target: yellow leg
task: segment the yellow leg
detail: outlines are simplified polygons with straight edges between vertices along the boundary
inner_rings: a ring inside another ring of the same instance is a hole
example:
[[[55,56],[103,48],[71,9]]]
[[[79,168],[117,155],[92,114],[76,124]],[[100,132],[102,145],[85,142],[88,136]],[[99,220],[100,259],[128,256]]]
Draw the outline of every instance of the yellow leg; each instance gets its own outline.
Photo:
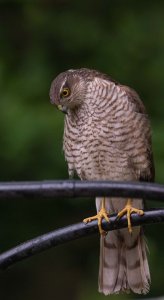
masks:
[[[132,228],[131,221],[130,217],[132,213],[136,213],[140,215],[143,215],[144,213],[144,211],[139,209],[133,208],[131,202],[132,202],[131,199],[128,199],[127,203],[124,209],[122,210],[118,213],[117,218],[118,219],[125,215],[125,214],[127,215],[128,227],[129,233],[132,233]]]
[[[105,198],[103,198],[100,211],[94,216],[86,218],[82,221],[85,223],[87,223],[97,219],[98,221],[98,225],[100,234],[105,235],[106,235],[106,233],[102,228],[102,220],[104,217],[106,221],[109,222],[109,213],[106,211],[105,206]]]

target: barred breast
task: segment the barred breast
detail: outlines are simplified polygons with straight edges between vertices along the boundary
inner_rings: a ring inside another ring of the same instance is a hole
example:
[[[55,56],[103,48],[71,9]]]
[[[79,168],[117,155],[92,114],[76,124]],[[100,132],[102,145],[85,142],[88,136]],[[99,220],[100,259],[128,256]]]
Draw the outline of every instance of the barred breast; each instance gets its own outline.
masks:
[[[148,171],[150,161],[147,150],[149,147],[150,127],[147,115],[139,112],[135,107],[135,103],[130,102],[127,94],[123,86],[119,86],[114,83],[96,77],[93,81],[88,83],[86,98],[81,107],[69,112],[65,119],[64,142],[64,150],[66,159],[68,163],[69,173],[71,177],[75,169],[80,179],[94,180],[98,179],[115,180],[137,180],[140,176]]]

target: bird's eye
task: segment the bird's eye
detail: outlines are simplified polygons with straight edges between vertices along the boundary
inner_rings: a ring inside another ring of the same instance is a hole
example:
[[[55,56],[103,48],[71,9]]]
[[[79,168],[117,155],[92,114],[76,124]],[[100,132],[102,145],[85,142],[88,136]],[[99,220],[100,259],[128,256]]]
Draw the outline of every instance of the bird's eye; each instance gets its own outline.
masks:
[[[68,88],[64,88],[61,93],[61,96],[64,97],[68,97],[70,94],[70,89]]]

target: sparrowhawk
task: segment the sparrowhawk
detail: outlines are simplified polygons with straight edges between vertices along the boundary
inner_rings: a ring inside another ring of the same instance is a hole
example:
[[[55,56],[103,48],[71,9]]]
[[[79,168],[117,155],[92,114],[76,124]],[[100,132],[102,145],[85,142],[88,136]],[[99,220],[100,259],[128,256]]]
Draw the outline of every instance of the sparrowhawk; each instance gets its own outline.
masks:
[[[75,171],[81,180],[102,180],[125,181],[153,181],[154,177],[154,169],[151,139],[151,132],[149,119],[144,106],[137,93],[132,89],[117,82],[110,77],[95,70],[83,69],[69,70],[58,75],[51,84],[50,95],[51,103],[56,105],[60,110],[66,113],[65,120],[63,148],[68,165],[69,175],[72,176]],[[99,291],[106,295],[115,293],[132,291],[139,294],[149,292],[150,276],[146,252],[146,245],[142,228],[139,226],[132,229],[130,218],[131,213],[135,212],[142,215],[143,213],[143,199],[125,199],[105,197],[96,198],[97,215],[83,220],[87,223],[97,218],[101,235],[100,248]],[[117,212],[119,218],[126,214],[128,219],[128,228],[113,231],[109,234],[105,235],[101,227],[101,221],[103,217],[109,222],[109,213]]]

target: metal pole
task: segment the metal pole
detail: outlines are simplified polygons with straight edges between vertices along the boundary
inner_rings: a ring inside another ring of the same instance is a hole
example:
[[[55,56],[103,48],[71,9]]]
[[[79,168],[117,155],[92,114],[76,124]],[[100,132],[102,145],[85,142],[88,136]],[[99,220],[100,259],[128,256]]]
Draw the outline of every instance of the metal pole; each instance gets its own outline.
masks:
[[[46,250],[52,247],[55,247],[61,244],[89,235],[93,234],[98,232],[97,220],[92,222],[85,225],[83,222],[68,226],[48,233],[44,234],[26,242],[15,247],[5,252],[0,255],[0,269],[5,269],[19,261],[23,260],[34,255]],[[163,222],[164,222],[164,209],[152,210],[146,211],[142,217],[136,214],[131,215],[132,225],[134,226]],[[116,221],[116,214],[111,216],[110,217],[110,223],[103,220],[102,224],[105,231],[109,231],[122,228],[127,227],[127,220],[125,216],[118,221]]]
[[[99,181],[90,181],[68,180],[47,181],[15,182],[10,182],[0,183],[0,199],[10,199],[27,198],[31,199],[44,198],[67,197],[71,198],[76,197],[92,197],[101,196],[124,197],[143,198],[164,201],[164,185],[157,184],[153,183],[141,182],[133,182]]]

